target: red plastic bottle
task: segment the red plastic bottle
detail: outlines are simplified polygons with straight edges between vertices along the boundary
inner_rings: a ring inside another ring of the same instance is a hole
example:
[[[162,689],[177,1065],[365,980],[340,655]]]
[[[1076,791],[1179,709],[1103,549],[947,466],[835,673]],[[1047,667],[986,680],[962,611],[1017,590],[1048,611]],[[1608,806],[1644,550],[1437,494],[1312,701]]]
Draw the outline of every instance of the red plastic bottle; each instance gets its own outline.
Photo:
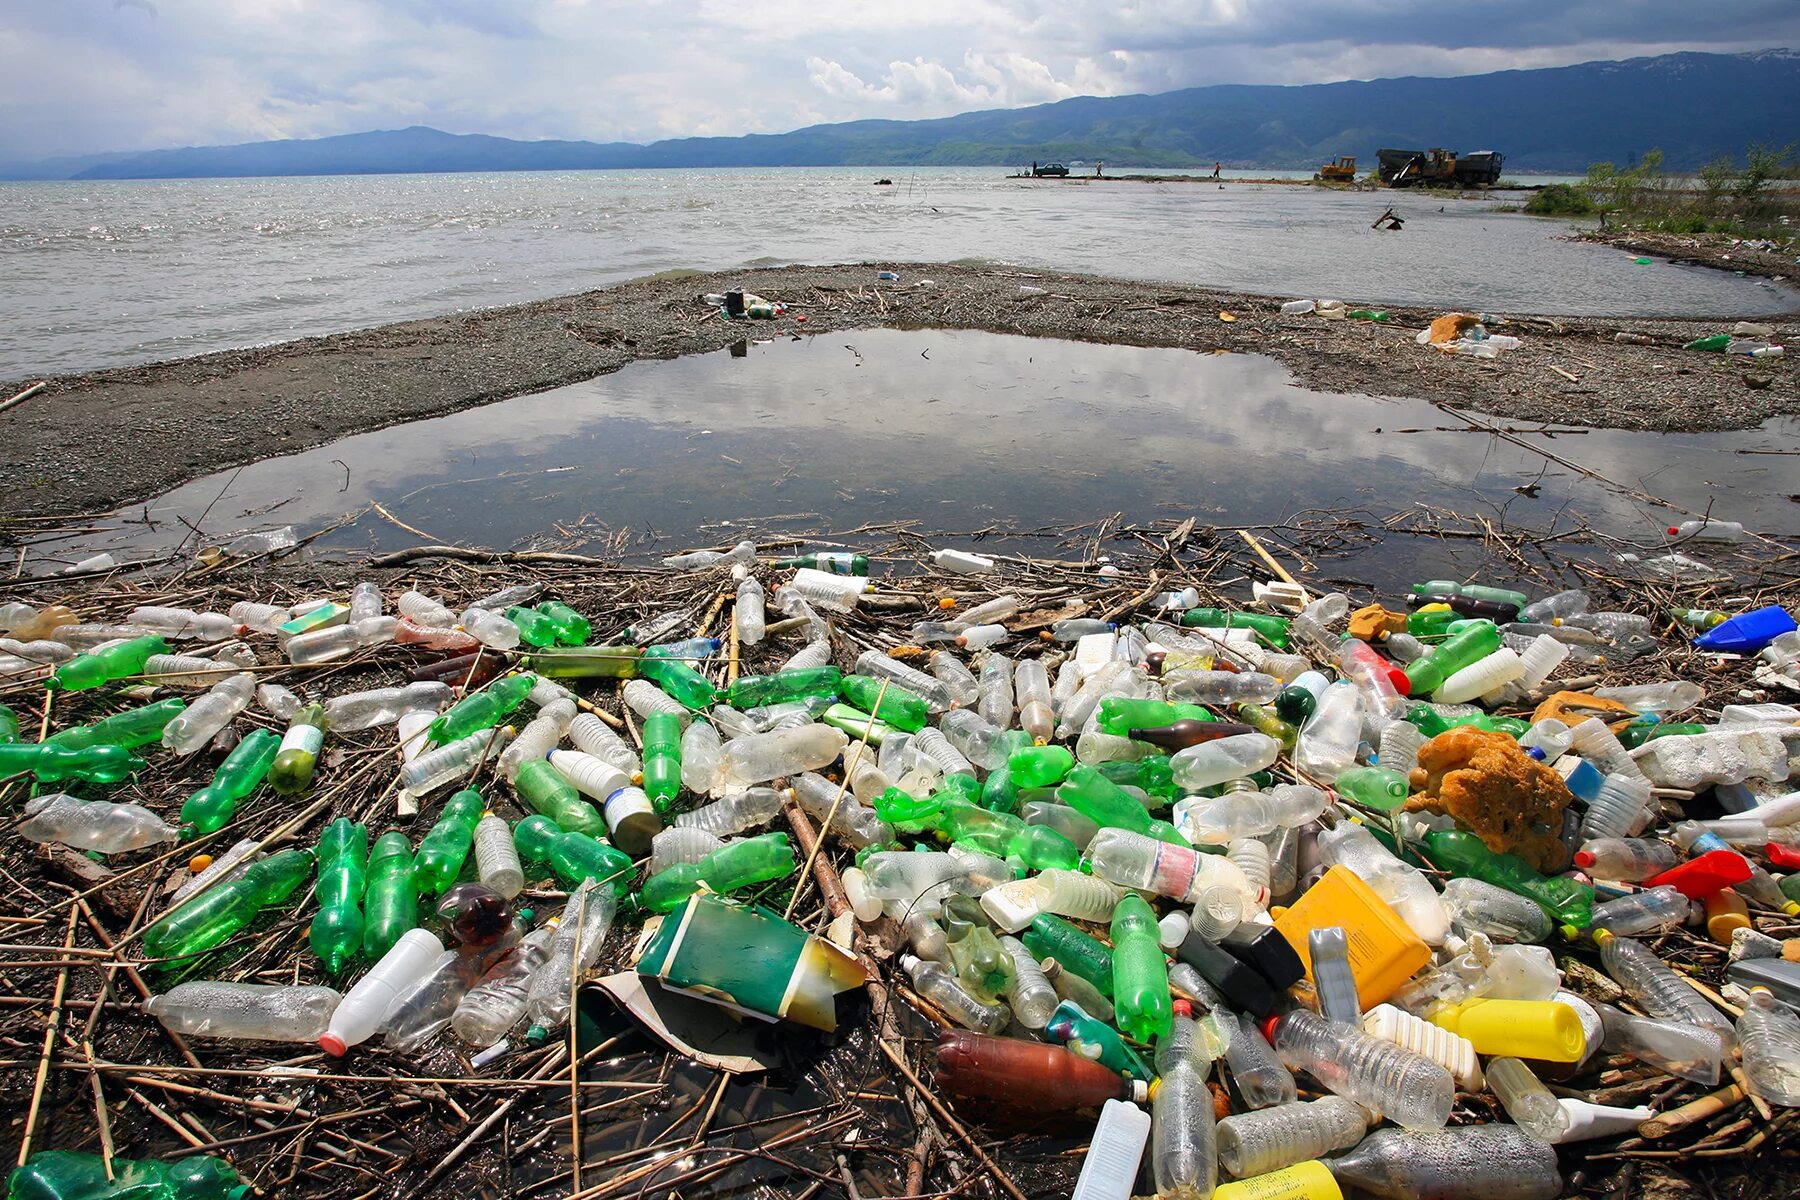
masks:
[[[957,1030],[939,1033],[934,1083],[943,1092],[1041,1112],[1098,1107],[1109,1099],[1142,1101],[1147,1094],[1144,1082],[1127,1080],[1100,1064],[1057,1046]]]
[[[1800,870],[1800,850],[1778,843],[1770,842],[1764,846],[1764,856],[1771,867],[1787,870]]]
[[[1714,850],[1703,854],[1645,881],[1643,887],[1671,886],[1691,900],[1701,900],[1721,890],[1747,880],[1751,874],[1750,864],[1742,855],[1730,850]]]

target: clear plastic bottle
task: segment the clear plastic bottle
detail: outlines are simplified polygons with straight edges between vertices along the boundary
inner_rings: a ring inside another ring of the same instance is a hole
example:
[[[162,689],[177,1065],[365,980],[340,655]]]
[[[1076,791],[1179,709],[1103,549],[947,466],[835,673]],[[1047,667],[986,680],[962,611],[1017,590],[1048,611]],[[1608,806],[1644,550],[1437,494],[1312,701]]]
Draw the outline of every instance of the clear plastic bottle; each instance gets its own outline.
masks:
[[[973,709],[957,709],[946,713],[940,718],[939,731],[955,750],[969,762],[987,772],[1006,765],[1008,755],[1005,731]],[[927,731],[922,731],[914,744],[929,755],[936,742],[927,735]],[[939,762],[948,773],[970,773],[953,759]]]
[[[1602,1021],[1604,1033],[1602,1048],[1608,1053],[1628,1055],[1666,1073],[1711,1087],[1718,1083],[1727,1053],[1724,1037],[1717,1029],[1699,1027],[1677,1020],[1664,1020],[1635,1016],[1606,1004],[1592,1003]]]
[[[1301,730],[1295,754],[1295,765],[1308,774],[1327,783],[1333,782],[1342,771],[1355,763],[1357,747],[1361,739],[1362,707],[1360,695],[1353,684],[1340,681],[1325,688],[1318,698],[1314,711]]]
[[[1730,542],[1742,540],[1746,534],[1744,526],[1737,522],[1704,518],[1683,522],[1666,530],[1670,538],[1684,540]]]
[[[1495,1057],[1486,1066],[1486,1080],[1515,1124],[1533,1137],[1548,1143],[1558,1143],[1569,1128],[1569,1119],[1554,1095],[1520,1059],[1509,1057]]]
[[[1689,916],[1692,902],[1673,886],[1660,886],[1633,893],[1596,905],[1592,911],[1592,928],[1630,937],[1671,929],[1685,923]]]
[[[721,753],[721,775],[735,785],[749,785],[824,767],[835,761],[850,740],[842,730],[823,725],[806,726],[734,739],[723,745]]]
[[[1753,987],[1743,1013],[1736,1023],[1736,1037],[1751,1092],[1771,1104],[1787,1107],[1800,1107],[1800,1020],[1791,1009],[1779,1002],[1768,988]]]
[[[1293,1010],[1275,1021],[1273,1043],[1282,1061],[1291,1068],[1304,1069],[1321,1084],[1338,1094],[1379,1111],[1395,1122],[1408,1128],[1439,1129],[1447,1121],[1456,1093],[1450,1073],[1441,1065],[1402,1047],[1356,1030],[1336,1025],[1307,1010]]]
[[[1625,686],[1595,688],[1593,694],[1599,698],[1613,700],[1641,713],[1663,714],[1680,711],[1698,704],[1704,697],[1704,691],[1696,684],[1686,681],[1663,681]]]
[[[1271,862],[1269,846],[1257,838],[1237,838],[1228,843],[1226,856],[1228,860],[1242,871],[1256,897],[1255,903],[1258,908],[1267,908],[1270,894]]]
[[[721,838],[766,824],[779,814],[785,797],[782,791],[765,787],[756,787],[725,797],[713,803],[677,816],[675,822],[676,826],[703,830]]]
[[[472,771],[484,759],[503,750],[511,740],[513,732],[510,726],[497,729],[483,729],[457,740],[425,752],[403,767],[400,774],[403,790],[414,797],[421,796]]]
[[[152,606],[141,606],[132,610],[127,619],[128,624],[139,626],[167,637],[184,640],[218,641],[237,636],[244,631],[244,626],[228,615],[215,613],[201,613],[188,609]]]
[[[1306,785],[1281,784],[1264,793],[1237,793],[1215,798],[1180,802],[1176,808],[1177,822],[1183,833],[1197,844],[1225,845],[1235,838],[1261,836],[1277,829],[1304,825],[1316,819],[1329,806],[1329,798],[1319,789]]]
[[[521,863],[513,838],[512,831],[504,819],[487,811],[475,825],[472,841],[472,848],[476,860],[478,881],[509,901],[523,890],[525,882]]]
[[[1498,940],[1533,943],[1544,942],[1553,931],[1551,922],[1540,906],[1527,898],[1477,879],[1457,877],[1447,881],[1442,894],[1442,902],[1454,926],[1465,936],[1471,933],[1481,933]]]
[[[1620,774],[1632,778],[1643,778],[1643,773],[1630,754],[1606,725],[1598,717],[1591,717],[1570,728],[1571,750],[1603,772]]]
[[[1169,699],[1204,705],[1227,705],[1243,703],[1268,704],[1278,695],[1282,684],[1275,677],[1259,672],[1230,672],[1211,670],[1178,669],[1165,671],[1160,680]]]
[[[559,746],[576,714],[574,701],[557,699],[543,706],[497,758],[496,771],[505,780],[514,781],[524,763],[545,758]]]
[[[1321,856],[1329,865],[1342,865],[1357,875],[1404,919],[1415,934],[1429,945],[1441,945],[1449,931],[1449,917],[1437,891],[1419,870],[1402,861],[1377,840],[1365,827],[1350,821],[1341,821],[1336,827],[1320,832],[1318,842]]]
[[[394,640],[398,625],[397,618],[377,616],[357,622],[314,630],[289,638],[283,649],[291,662],[297,665],[313,664],[342,658],[358,650],[388,643]]]
[[[324,703],[329,728],[341,732],[353,732],[394,722],[407,712],[440,709],[453,698],[452,689],[444,683],[426,680],[401,686],[380,688],[333,696]]]
[[[230,666],[213,658],[191,655],[151,655],[146,661],[142,674],[144,683],[167,688],[210,688],[221,680]],[[27,657],[43,661],[66,661],[67,656],[47,659],[41,652]],[[61,643],[44,643],[44,645],[61,645]],[[34,647],[41,643],[29,643]]]
[[[953,703],[959,706],[974,706],[979,697],[979,683],[977,677],[959,660],[951,654],[940,651],[930,655],[928,665],[932,675],[941,682]],[[938,711],[943,707],[928,699]]]
[[[1602,963],[1609,976],[1651,1016],[1686,1023],[1729,1036],[1732,1027],[1722,1014],[1645,946],[1627,937],[1613,936],[1602,931],[1596,938],[1600,945]]]
[[[1354,1145],[1364,1137],[1368,1123],[1362,1107],[1340,1096],[1328,1095],[1309,1102],[1296,1101],[1224,1118],[1218,1123],[1216,1137],[1221,1166],[1233,1177],[1247,1180]]]
[[[1010,1021],[1010,1010],[1002,1004],[988,1002],[974,996],[959,983],[954,973],[938,963],[908,954],[901,957],[901,966],[912,979],[919,994],[932,1003],[956,1024],[979,1033],[996,1034]]]
[[[1680,860],[1675,850],[1660,840],[1608,838],[1585,841],[1574,857],[1574,863],[1597,878],[1625,882],[1636,882],[1650,878],[1676,866]]]
[[[1341,1184],[1349,1184],[1383,1200],[1554,1200],[1564,1188],[1554,1147],[1511,1125],[1491,1124],[1429,1130],[1378,1130],[1345,1154],[1326,1163]]]
[[[291,690],[280,684],[266,683],[259,686],[257,690],[257,700],[268,713],[283,721],[290,721],[303,705],[302,699]]]
[[[1289,1104],[1297,1099],[1297,1086],[1292,1074],[1251,1019],[1240,1014],[1237,1018],[1240,1027],[1226,1048],[1226,1062],[1243,1101],[1251,1110]]]
[[[451,1018],[451,1030],[464,1042],[477,1047],[491,1046],[512,1029],[524,1015],[531,978],[548,960],[551,945],[561,924],[554,918],[521,939],[512,953],[497,963],[461,1000]]]
[[[1203,742],[1177,751],[1170,759],[1176,785],[1190,791],[1197,791],[1249,775],[1272,765],[1282,748],[1276,740],[1262,733],[1249,732]]]
[[[997,729],[1004,730],[1010,727],[1015,710],[1014,664],[1012,658],[991,650],[984,660],[978,680],[977,709],[982,718]]]
[[[1156,1040],[1155,1063],[1159,1078],[1152,1111],[1152,1167],[1158,1195],[1173,1200],[1203,1200],[1212,1193],[1216,1180],[1217,1160],[1213,1099],[1205,1081],[1212,1063],[1186,1000],[1176,1004],[1170,1032]]]
[[[1519,620],[1523,622],[1538,623],[1554,621],[1578,615],[1586,611],[1589,601],[1587,593],[1580,589],[1571,589],[1555,593],[1526,605],[1519,611]]]
[[[215,684],[205,695],[198,698],[163,728],[162,745],[179,755],[188,755],[204,747],[241,712],[248,707],[255,695],[256,681],[253,674],[242,673],[230,676]]]
[[[998,939],[1001,946],[1011,958],[1013,965],[1012,983],[1006,997],[1015,1019],[1026,1029],[1041,1030],[1047,1025],[1060,1000],[1054,988],[1045,976],[1035,956],[1016,938],[1004,936]]]
[[[317,1043],[342,997],[335,989],[322,986],[280,986],[212,981],[188,981],[149,999],[144,1007],[174,1034],[280,1042]]]
[[[526,1037],[534,1044],[542,1043],[548,1032],[568,1023],[571,1013],[571,993],[599,957],[616,912],[617,900],[613,889],[585,880],[567,900],[544,964],[532,974],[526,994],[525,1013],[531,1027]]]
[[[641,763],[635,751],[599,717],[590,713],[581,713],[570,722],[568,737],[579,750],[609,763],[627,774],[635,774],[641,770]]]
[[[1222,856],[1205,854],[1122,829],[1104,828],[1089,842],[1085,857],[1097,877],[1122,887],[1151,891],[1183,903],[1193,903],[1209,886],[1231,887],[1253,904],[1258,901],[1259,892],[1238,866]]]
[[[856,849],[862,849],[872,845],[893,843],[895,836],[894,830],[873,810],[846,794],[841,795],[839,785],[815,773],[807,772],[794,776],[789,782],[802,809],[815,821],[822,822],[830,815],[829,833]]]
[[[1381,767],[1394,771],[1403,776],[1409,775],[1418,764],[1418,752],[1427,739],[1417,726],[1405,720],[1395,720],[1386,724],[1381,731],[1378,762]]]
[[[925,698],[935,713],[954,707],[957,703],[950,686],[941,680],[889,657],[878,650],[870,650],[857,657],[853,673],[891,680]]]
[[[1309,933],[1309,947],[1312,971],[1319,1002],[1319,1013],[1332,1023],[1361,1027],[1362,1009],[1349,959],[1349,945],[1345,932],[1340,926],[1313,928]]]
[[[350,990],[334,1011],[326,1031],[319,1039],[319,1045],[329,1054],[340,1057],[351,1047],[367,1040],[379,1030],[388,1011],[399,994],[429,971],[445,949],[435,934],[423,929],[412,929],[403,934],[370,970]]]
[[[676,826],[659,831],[652,839],[647,874],[653,876],[673,866],[689,863],[698,863],[726,843],[714,834],[701,829]],[[859,870],[856,877],[862,877]]]
[[[1048,674],[1043,662],[1036,659],[1020,659],[1014,667],[1014,693],[1018,706],[1019,725],[1040,745],[1048,743],[1054,734],[1055,717]]]
[[[519,629],[514,623],[498,613],[477,607],[470,607],[463,612],[455,625],[493,650],[508,651],[516,649],[522,640]]]
[[[736,593],[733,620],[739,641],[746,645],[757,645],[765,638],[767,628],[764,591],[761,584],[753,577],[747,577],[739,583]]]
[[[1651,797],[1651,783],[1640,775],[1635,777],[1619,773],[1611,773],[1606,776],[1599,793],[1588,805],[1581,824],[1581,834],[1585,840],[1631,838],[1641,832],[1650,820],[1649,802]]]
[[[27,799],[22,810],[27,819],[16,827],[17,834],[38,843],[54,843],[105,854],[122,853],[178,840],[180,831],[140,804],[82,800],[66,793],[46,793]]]
[[[719,768],[722,743],[718,730],[709,720],[694,720],[682,734],[680,773],[682,786],[694,793],[704,794],[710,791]]]

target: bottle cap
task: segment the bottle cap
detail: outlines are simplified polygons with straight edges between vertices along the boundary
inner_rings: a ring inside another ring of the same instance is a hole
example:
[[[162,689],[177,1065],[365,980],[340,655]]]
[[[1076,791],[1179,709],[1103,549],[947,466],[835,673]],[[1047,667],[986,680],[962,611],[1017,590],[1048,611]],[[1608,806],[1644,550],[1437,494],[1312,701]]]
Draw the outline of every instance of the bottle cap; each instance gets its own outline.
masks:
[[[327,1032],[321,1036],[318,1043],[325,1052],[335,1057],[342,1057],[347,1053],[348,1047],[341,1036],[335,1033]]]
[[[1192,1006],[1186,998],[1176,998],[1172,1004],[1173,1015],[1179,1017],[1192,1017]]]
[[[1281,1017],[1272,1015],[1263,1022],[1261,1029],[1264,1038],[1273,1045],[1275,1038],[1275,1029]]]

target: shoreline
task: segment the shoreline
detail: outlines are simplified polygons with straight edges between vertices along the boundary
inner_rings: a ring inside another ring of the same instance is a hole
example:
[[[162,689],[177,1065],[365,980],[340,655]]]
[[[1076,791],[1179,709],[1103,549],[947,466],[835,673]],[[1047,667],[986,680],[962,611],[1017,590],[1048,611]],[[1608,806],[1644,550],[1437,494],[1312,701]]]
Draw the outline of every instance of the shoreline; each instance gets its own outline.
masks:
[[[629,363],[723,349],[737,340],[877,327],[958,329],[1213,352],[1262,353],[1284,364],[1299,384],[1329,392],[1417,398],[1513,420],[1657,431],[1744,430],[1773,417],[1800,416],[1800,375],[1793,358],[1741,360],[1679,348],[1696,337],[1730,328],[1717,318],[1517,317],[1494,329],[1523,338],[1522,348],[1490,361],[1446,355],[1415,345],[1412,336],[1440,311],[1391,306],[1389,324],[1280,316],[1278,299],[1228,291],[1069,274],[931,264],[866,263],[662,275],[574,295],[143,365],[47,378],[44,389],[0,414],[0,462],[12,484],[0,494],[0,519],[111,511],[215,471],[324,444],[345,436],[446,414],[607,374]],[[697,297],[738,286],[789,305],[788,315],[772,321],[727,322],[712,315]],[[1649,336],[1652,345],[1616,344],[1620,331]],[[882,269],[898,271],[901,284],[877,284]],[[1767,323],[1792,331],[1793,315]],[[35,381],[0,387],[7,396]]]

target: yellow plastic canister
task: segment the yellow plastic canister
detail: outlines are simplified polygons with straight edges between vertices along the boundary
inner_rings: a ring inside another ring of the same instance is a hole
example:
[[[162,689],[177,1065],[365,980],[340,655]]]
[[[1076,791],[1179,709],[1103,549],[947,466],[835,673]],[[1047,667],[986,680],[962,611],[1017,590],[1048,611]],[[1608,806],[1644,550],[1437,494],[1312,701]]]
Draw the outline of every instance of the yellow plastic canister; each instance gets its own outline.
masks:
[[[1213,1200],[1342,1200],[1342,1191],[1331,1172],[1322,1161],[1312,1160],[1245,1180],[1220,1184],[1212,1193]]]
[[[1476,998],[1429,1013],[1428,1020],[1469,1040],[1480,1055],[1499,1055],[1552,1062],[1579,1062],[1586,1052],[1586,1036],[1578,1013],[1571,1006],[1555,1001],[1497,1000]]]
[[[1346,934],[1350,964],[1361,1002],[1366,1009],[1385,1001],[1431,959],[1431,951],[1403,919],[1355,874],[1342,866],[1334,866],[1275,921],[1276,928],[1298,953],[1311,979],[1310,932],[1315,928],[1342,927]]]

